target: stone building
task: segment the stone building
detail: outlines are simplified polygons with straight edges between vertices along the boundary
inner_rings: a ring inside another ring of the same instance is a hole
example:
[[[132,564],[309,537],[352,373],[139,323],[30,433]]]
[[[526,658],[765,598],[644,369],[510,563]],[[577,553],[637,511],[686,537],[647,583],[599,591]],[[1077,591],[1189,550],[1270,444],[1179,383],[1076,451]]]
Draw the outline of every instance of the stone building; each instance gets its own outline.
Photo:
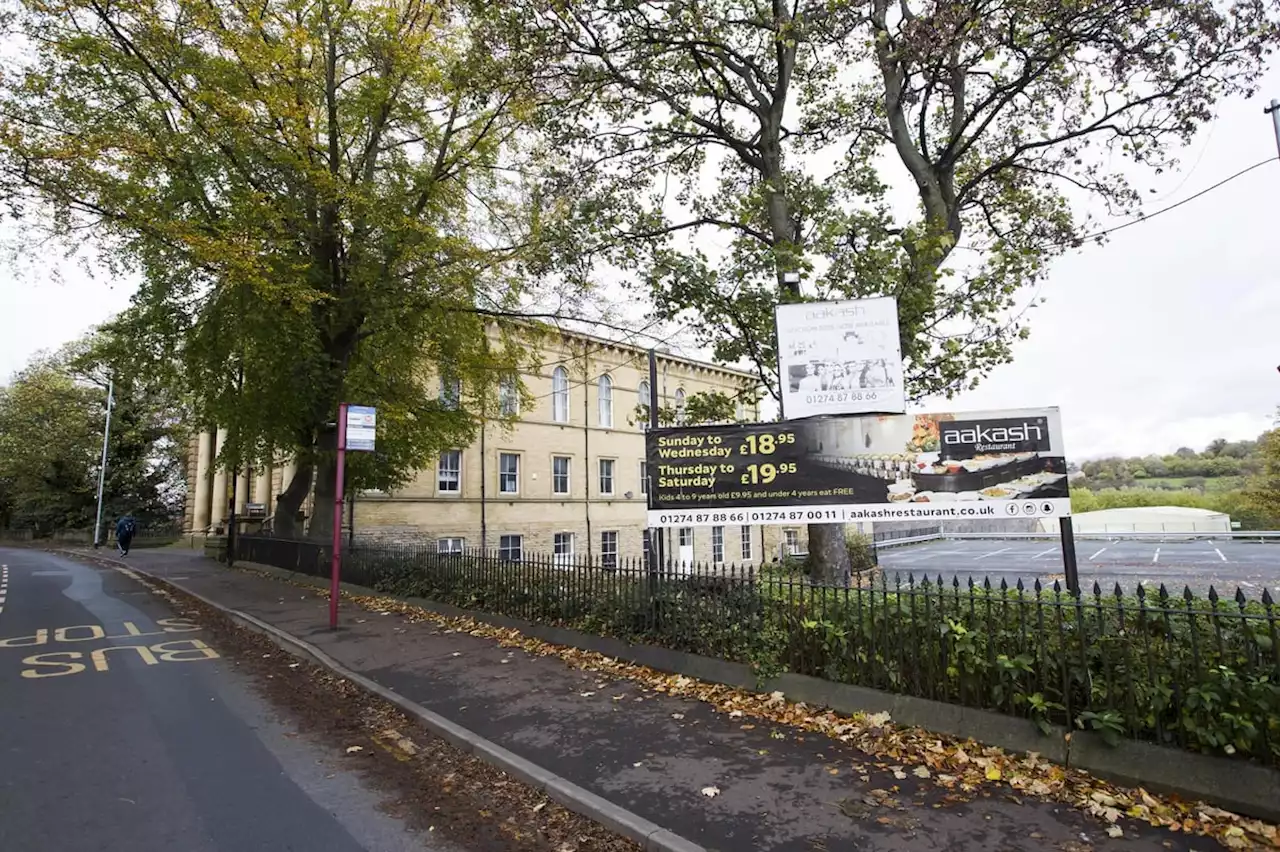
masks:
[[[559,332],[540,341],[539,367],[520,377],[529,396],[514,425],[487,421],[472,445],[446,452],[394,492],[365,491],[357,495],[351,508],[356,542],[419,543],[444,551],[483,549],[514,557],[533,555],[600,561],[641,558],[644,546],[645,510],[644,421],[649,391],[647,350],[578,333]],[[758,563],[776,557],[781,541],[801,543],[805,530],[736,526],[663,531],[669,559],[730,564]],[[659,407],[680,411],[688,398],[699,392],[718,391],[734,396],[755,390],[760,381],[752,373],[658,353]],[[226,472],[209,470],[221,433],[200,435],[193,443],[187,522],[195,533],[220,525],[210,496],[230,491]],[[272,470],[240,475],[236,491],[240,513],[254,503],[269,508],[294,469],[285,463]],[[745,401],[738,404],[737,420],[756,421],[759,410]],[[502,394],[500,406],[519,406],[516,394]]]

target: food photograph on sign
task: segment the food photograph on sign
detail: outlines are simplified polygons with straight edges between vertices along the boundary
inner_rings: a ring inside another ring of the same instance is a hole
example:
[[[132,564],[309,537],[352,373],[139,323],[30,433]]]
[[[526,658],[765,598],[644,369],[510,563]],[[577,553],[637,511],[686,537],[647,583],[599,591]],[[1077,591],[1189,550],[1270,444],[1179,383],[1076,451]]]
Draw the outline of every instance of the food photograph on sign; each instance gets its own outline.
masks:
[[[1069,496],[1059,411],[1040,409],[825,418],[737,426],[655,430],[648,437],[651,524],[737,522],[898,519],[916,517],[1049,517],[1069,514]],[[796,513],[751,512],[730,517],[702,509],[776,509],[839,507],[839,511]],[[662,515],[672,510],[691,510],[697,514]]]
[[[790,419],[825,414],[843,414],[877,412],[902,412],[905,408],[896,300],[889,296],[871,299],[779,305],[776,314],[783,412]]]
[[[1066,460],[1061,447],[1059,416],[1055,409],[923,414],[816,422],[806,431],[817,444],[814,460],[824,467],[871,476],[883,482],[881,498],[891,503],[933,503],[1005,500],[1059,499],[1068,497]]]

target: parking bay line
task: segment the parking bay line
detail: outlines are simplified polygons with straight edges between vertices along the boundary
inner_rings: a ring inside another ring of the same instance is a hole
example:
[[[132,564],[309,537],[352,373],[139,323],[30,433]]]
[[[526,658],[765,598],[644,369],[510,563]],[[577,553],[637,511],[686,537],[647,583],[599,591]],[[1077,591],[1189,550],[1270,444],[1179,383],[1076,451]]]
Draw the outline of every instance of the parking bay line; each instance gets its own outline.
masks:
[[[1220,558],[1223,563],[1228,561],[1224,554],[1222,553],[1220,549],[1215,547],[1214,550]]]
[[[983,554],[973,558],[975,561],[1003,553],[1007,552],[1013,549],[1012,547],[1007,547],[1000,550],[995,551]]]
[[[1036,554],[1032,559],[1038,559],[1044,556],[1052,553],[1059,552],[1060,549],[1057,547],[1053,547]]]
[[[1089,557],[1089,561],[1093,561],[1097,559],[1098,556],[1105,552],[1109,548],[1103,547],[1096,552],[1091,556]]]
[[[1158,561],[1161,549],[1157,547],[1153,556],[1152,563],[1156,563]]]

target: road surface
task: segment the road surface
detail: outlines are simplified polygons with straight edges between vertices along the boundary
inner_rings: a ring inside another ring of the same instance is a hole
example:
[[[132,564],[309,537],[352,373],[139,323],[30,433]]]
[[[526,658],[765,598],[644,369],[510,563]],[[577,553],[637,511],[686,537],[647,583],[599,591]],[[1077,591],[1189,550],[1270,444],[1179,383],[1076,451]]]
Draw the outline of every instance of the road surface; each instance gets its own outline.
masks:
[[[449,850],[380,811],[381,799],[341,766],[340,757],[292,732],[216,648],[208,646],[203,630],[125,574],[36,551],[0,549],[0,698],[0,849],[30,852],[408,852]]]
[[[1127,592],[1133,592],[1140,581],[1152,585],[1167,583],[1170,590],[1180,593],[1185,584],[1197,593],[1205,593],[1211,584],[1223,596],[1234,595],[1237,586],[1250,598],[1259,598],[1266,587],[1274,598],[1280,594],[1280,544],[1235,540],[1162,541],[1077,539],[1075,543],[1082,586],[1091,587],[1095,581],[1109,593],[1117,582]],[[1028,584],[1037,579],[1048,583],[1063,576],[1061,543],[1053,540],[999,539],[960,539],[880,549],[879,560],[891,577],[895,573],[944,577],[949,583],[953,576],[980,582],[987,576],[996,584],[1003,578],[1011,585],[1019,578]]]

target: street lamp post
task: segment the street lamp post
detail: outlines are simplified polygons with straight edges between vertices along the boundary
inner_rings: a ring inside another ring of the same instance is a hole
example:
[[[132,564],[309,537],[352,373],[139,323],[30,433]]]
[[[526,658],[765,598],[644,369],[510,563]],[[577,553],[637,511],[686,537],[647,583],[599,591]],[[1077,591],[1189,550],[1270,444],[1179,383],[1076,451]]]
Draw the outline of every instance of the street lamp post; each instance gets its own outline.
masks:
[[[96,550],[101,544],[100,534],[102,519],[105,476],[108,454],[108,445],[113,405],[113,379],[109,379],[107,405],[102,447],[98,487],[97,488],[97,506],[93,542],[93,546]]]

